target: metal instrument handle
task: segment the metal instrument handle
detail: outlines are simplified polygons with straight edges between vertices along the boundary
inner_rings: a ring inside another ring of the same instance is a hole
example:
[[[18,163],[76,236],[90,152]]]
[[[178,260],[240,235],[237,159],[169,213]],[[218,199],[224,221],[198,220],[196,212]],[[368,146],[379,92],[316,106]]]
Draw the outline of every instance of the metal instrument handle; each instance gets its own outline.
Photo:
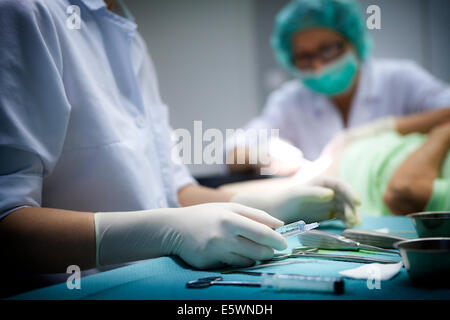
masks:
[[[321,259],[328,259],[338,261],[350,262],[369,263],[381,263],[383,264],[396,263],[400,261],[396,261],[384,259],[368,257],[364,257],[347,255],[328,254],[316,253],[300,253],[292,256],[293,257],[313,257]]]
[[[376,251],[390,253],[398,255],[400,255],[400,253],[398,251],[386,249],[381,248],[369,245],[361,244],[361,242],[358,246],[359,248],[364,249]]]

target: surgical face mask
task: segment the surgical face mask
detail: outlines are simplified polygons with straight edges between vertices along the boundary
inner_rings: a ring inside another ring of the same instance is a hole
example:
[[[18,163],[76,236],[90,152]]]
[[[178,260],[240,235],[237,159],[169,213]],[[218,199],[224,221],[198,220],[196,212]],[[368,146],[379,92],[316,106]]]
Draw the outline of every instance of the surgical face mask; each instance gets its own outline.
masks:
[[[297,70],[295,74],[307,87],[314,91],[330,97],[339,95],[345,93],[350,89],[359,67],[359,61],[356,55],[353,51],[350,51],[341,57],[327,65],[318,72],[308,72]]]

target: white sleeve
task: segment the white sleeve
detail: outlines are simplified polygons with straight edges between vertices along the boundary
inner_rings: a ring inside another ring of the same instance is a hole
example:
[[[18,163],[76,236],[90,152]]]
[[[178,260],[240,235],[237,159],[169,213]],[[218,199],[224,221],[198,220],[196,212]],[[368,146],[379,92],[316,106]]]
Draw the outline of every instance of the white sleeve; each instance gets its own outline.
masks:
[[[170,148],[169,149],[169,156],[170,158],[175,189],[176,192],[182,188],[190,184],[197,184],[197,181],[193,178],[188,169],[179,155],[174,148],[175,148],[177,142],[176,139],[176,135],[173,129],[169,123],[169,111],[167,105],[163,104],[163,119],[164,121]]]
[[[156,70],[152,59],[145,42],[138,32],[136,40],[138,44],[137,49],[133,51],[135,55],[133,60],[136,62],[141,60],[141,64],[137,69],[139,70],[138,74],[138,78],[143,90],[150,90],[150,96],[152,96],[156,105],[158,105],[158,115],[164,126],[165,134],[169,148],[168,149],[171,163],[172,175],[174,182],[176,192],[183,187],[188,185],[197,183],[190,173],[186,166],[182,163],[182,159],[173,153],[173,149],[176,142],[173,128],[170,126],[169,119],[169,109],[167,105],[163,103],[160,94]]]
[[[192,184],[197,184],[197,181],[193,178],[185,164],[184,164],[182,159],[176,151],[177,137],[174,130],[171,126],[167,124],[167,126],[170,138],[170,153],[175,189],[176,192],[185,186]]]
[[[406,84],[405,90],[407,97],[407,107],[409,112],[413,113],[430,110],[435,108],[450,107],[450,85],[441,81],[433,76],[415,63],[411,62],[406,64],[405,68],[401,75]]]
[[[0,3],[0,64],[0,219],[20,207],[29,206],[41,206],[42,179],[51,172],[61,152],[69,119],[70,107],[66,97],[61,77],[62,64],[57,45],[57,34],[49,14],[43,5],[24,1],[6,1]]]
[[[192,184],[197,184],[197,181],[194,179],[185,165],[181,163],[174,163],[174,173],[175,185],[176,191],[177,191],[186,186]]]

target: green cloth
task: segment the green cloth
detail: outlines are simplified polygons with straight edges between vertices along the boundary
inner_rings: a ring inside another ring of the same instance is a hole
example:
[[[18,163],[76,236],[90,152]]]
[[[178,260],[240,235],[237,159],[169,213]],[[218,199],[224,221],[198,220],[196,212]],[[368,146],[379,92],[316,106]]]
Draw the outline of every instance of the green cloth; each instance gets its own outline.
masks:
[[[426,135],[420,134],[411,134],[403,136],[394,131],[388,131],[376,135],[353,142],[345,151],[341,160],[339,170],[339,176],[343,179],[351,184],[361,198],[362,204],[359,210],[362,215],[379,216],[391,215],[390,211],[383,202],[383,195],[392,176],[397,168],[414,152],[422,146],[426,139]],[[430,211],[443,211],[450,210],[450,152],[449,152],[441,169],[441,176],[433,182],[433,193],[425,210]]]

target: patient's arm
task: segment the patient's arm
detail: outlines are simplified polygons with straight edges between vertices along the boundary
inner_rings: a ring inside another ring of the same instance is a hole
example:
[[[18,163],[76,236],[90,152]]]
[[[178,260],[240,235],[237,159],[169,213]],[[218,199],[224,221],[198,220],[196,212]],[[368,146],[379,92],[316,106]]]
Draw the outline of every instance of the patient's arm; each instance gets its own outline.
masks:
[[[409,156],[395,172],[390,181],[384,195],[383,200],[393,214],[403,215],[424,210],[433,192],[433,183],[440,175],[441,167],[450,148],[450,121],[433,129],[430,133],[425,143],[415,152]]]
[[[387,129],[385,127],[387,118],[383,118],[343,131],[332,139],[326,146],[321,154],[320,159],[328,158],[331,159],[330,165],[323,174],[333,176],[337,176],[339,172],[339,168],[340,160],[346,149],[354,142],[361,139],[365,139]],[[398,117],[395,118],[395,128],[398,133],[405,135],[412,133],[427,133],[447,122],[450,122],[450,107],[436,110]]]
[[[333,140],[325,149],[317,160],[311,162],[306,160],[301,161],[299,168],[296,174],[290,177],[274,178],[262,180],[248,181],[232,183],[221,186],[220,189],[229,193],[260,192],[271,190],[276,190],[291,184],[297,184],[309,182],[312,180],[321,176],[338,177],[338,167],[341,156],[347,145],[346,139],[341,139],[341,136],[333,139]]]
[[[398,117],[396,120],[396,129],[400,134],[404,135],[416,132],[419,133],[429,133],[433,128],[450,121],[450,107],[419,113],[414,114],[406,116]]]

